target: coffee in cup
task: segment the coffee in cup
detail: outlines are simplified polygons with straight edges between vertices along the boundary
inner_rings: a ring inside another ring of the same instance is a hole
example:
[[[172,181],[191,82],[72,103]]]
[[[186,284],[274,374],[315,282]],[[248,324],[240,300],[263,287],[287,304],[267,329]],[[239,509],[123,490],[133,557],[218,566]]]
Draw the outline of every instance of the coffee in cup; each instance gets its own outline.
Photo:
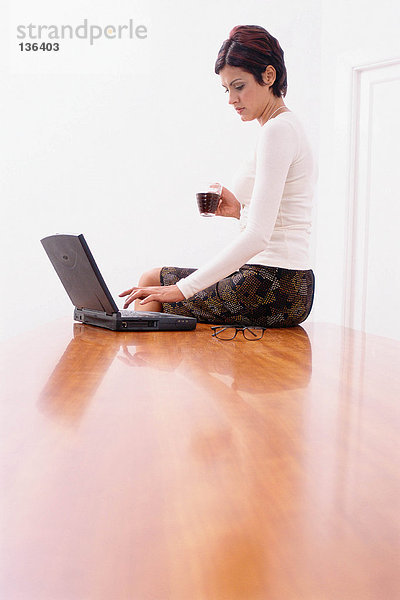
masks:
[[[221,195],[222,189],[222,185],[218,183],[208,183],[201,185],[198,189],[200,190],[196,193],[196,197],[199,210],[201,216],[208,217],[214,216],[218,206]]]

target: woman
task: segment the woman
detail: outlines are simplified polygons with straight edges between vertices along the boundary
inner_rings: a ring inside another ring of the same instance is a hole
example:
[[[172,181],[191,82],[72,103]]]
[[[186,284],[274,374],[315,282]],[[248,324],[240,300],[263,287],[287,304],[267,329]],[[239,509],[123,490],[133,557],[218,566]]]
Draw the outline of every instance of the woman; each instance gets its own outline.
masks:
[[[309,143],[298,119],[284,104],[283,98],[286,94],[287,84],[284,54],[277,40],[260,26],[236,26],[222,45],[214,68],[229,96],[229,102],[245,122],[257,119],[262,128],[254,155],[237,177],[233,193],[224,187],[216,215],[239,218],[241,233],[234,241],[199,269],[168,267],[153,269],[143,274],[137,287],[132,287],[119,295],[126,298],[124,309],[136,300],[135,309],[195,316],[199,322],[245,326],[286,327],[297,325],[306,319],[311,310],[314,293],[314,274],[310,267],[309,249],[312,211],[312,196],[315,179],[314,163]]]

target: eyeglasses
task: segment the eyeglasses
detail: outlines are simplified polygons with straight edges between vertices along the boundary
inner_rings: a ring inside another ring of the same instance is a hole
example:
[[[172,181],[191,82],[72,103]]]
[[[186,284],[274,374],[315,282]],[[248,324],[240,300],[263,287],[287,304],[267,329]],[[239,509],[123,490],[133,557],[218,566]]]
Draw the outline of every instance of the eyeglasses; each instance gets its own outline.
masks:
[[[211,328],[213,331],[212,336],[217,338],[221,340],[233,340],[236,336],[238,332],[242,332],[245,339],[251,341],[256,341],[261,340],[264,334],[265,328],[259,327],[239,327],[229,326],[225,327],[219,326],[212,326]]]

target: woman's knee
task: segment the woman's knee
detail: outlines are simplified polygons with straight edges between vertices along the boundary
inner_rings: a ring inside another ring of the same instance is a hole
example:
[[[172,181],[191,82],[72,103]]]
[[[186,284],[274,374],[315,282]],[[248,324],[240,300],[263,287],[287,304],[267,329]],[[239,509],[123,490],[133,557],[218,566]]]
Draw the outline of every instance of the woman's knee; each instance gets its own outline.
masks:
[[[139,287],[154,286],[160,286],[161,284],[160,276],[161,268],[157,267],[149,270],[143,273],[140,278],[138,284]]]

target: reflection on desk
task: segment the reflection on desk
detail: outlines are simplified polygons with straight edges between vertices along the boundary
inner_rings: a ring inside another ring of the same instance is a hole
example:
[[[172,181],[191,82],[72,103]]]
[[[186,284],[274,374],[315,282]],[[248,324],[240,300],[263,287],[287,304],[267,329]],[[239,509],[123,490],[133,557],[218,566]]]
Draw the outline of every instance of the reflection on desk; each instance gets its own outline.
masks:
[[[125,600],[209,600],[269,600],[361,598],[394,598],[400,596],[397,559],[400,548],[398,431],[400,425],[398,360],[400,344],[331,325],[318,324],[284,330],[268,330],[262,340],[248,343],[241,337],[229,342],[213,339],[209,326],[199,325],[194,332],[114,332],[74,323],[61,322],[20,338],[5,348],[3,441],[4,535],[4,597],[8,600]],[[26,347],[32,348],[27,361]]]
[[[172,372],[177,370],[210,393],[221,391],[228,381],[231,391],[245,391],[255,394],[303,387],[308,383],[311,372],[311,345],[307,334],[301,326],[287,331],[278,330],[266,333],[265,340],[255,350],[252,355],[256,359],[253,365],[234,357],[239,350],[244,351],[245,340],[223,346],[221,341],[211,339],[207,344],[195,345],[189,336],[176,335],[176,343],[171,344],[171,339],[162,332],[152,335],[141,333],[133,339],[131,333],[108,331],[74,322],[72,338],[39,397],[40,407],[46,412],[73,422],[79,418],[116,357],[130,367],[144,367],[156,371]],[[285,347],[289,343],[290,353]],[[282,371],[288,375],[282,377]],[[249,378],[249,367],[252,374]]]

